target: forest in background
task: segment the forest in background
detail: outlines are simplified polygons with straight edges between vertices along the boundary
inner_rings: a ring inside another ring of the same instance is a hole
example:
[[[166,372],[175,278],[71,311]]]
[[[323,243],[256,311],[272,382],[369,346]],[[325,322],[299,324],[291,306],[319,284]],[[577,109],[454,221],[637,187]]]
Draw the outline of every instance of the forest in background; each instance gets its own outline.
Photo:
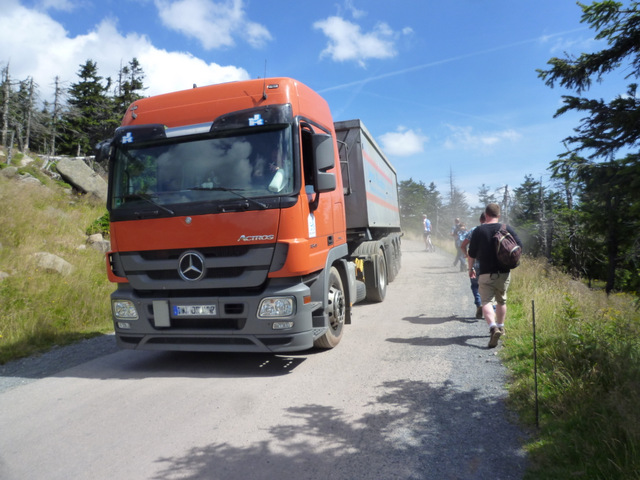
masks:
[[[33,151],[43,155],[54,155],[86,156],[93,155],[95,146],[101,141],[112,136],[115,129],[119,126],[125,111],[132,102],[143,97],[144,85],[144,73],[137,59],[133,59],[118,71],[115,80],[99,76],[97,63],[89,59],[78,68],[78,81],[65,88],[57,76],[54,80],[55,87],[53,103],[40,100],[38,87],[31,78],[20,80],[12,79],[8,61],[2,68],[2,83],[0,89],[2,137],[2,146],[7,147],[11,144],[21,152]]]
[[[525,254],[544,258],[574,277],[586,280],[590,286],[603,286],[607,293],[614,291],[638,292],[640,288],[640,234],[640,166],[638,148],[640,141],[640,100],[635,83],[640,76],[640,15],[637,1],[625,6],[618,2],[602,1],[583,6],[582,22],[592,28],[595,40],[604,40],[607,47],[595,53],[583,53],[580,57],[550,58],[546,69],[538,70],[539,78],[551,88],[557,85],[574,91],[575,95],[562,95],[563,107],[549,115],[559,116],[568,111],[580,112],[583,116],[573,135],[564,140],[563,151],[549,166],[553,184],[547,185],[527,174],[518,187],[502,185],[495,189],[484,184],[478,187],[478,205],[469,205],[465,194],[457,186],[452,172],[448,192],[439,192],[435,184],[413,179],[399,181],[401,220],[405,231],[420,234],[422,213],[432,220],[437,235],[448,238],[455,218],[459,218],[471,228],[485,205],[494,202],[501,205],[504,220],[516,228],[525,244]],[[3,66],[0,90],[2,146],[12,146],[22,153],[31,151],[46,155],[89,156],[99,142],[111,136],[130,103],[144,96],[144,73],[135,57],[111,79],[99,76],[96,63],[89,59],[79,67],[77,82],[64,89],[56,76],[54,103],[38,101],[38,86],[29,78],[15,81],[11,78],[9,62]],[[612,99],[593,99],[586,96],[593,81],[604,82],[608,73],[622,70],[629,81],[627,91]]]

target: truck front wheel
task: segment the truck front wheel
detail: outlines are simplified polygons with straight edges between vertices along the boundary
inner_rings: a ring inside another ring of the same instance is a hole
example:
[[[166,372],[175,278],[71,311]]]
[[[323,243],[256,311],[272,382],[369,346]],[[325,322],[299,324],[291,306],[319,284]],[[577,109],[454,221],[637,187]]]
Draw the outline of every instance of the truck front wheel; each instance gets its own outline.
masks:
[[[335,347],[340,341],[342,337],[345,318],[346,316],[346,302],[343,285],[339,272],[335,267],[331,267],[329,276],[329,280],[327,304],[327,312],[329,323],[329,327],[325,334],[320,337],[313,343],[315,347],[329,349]]]

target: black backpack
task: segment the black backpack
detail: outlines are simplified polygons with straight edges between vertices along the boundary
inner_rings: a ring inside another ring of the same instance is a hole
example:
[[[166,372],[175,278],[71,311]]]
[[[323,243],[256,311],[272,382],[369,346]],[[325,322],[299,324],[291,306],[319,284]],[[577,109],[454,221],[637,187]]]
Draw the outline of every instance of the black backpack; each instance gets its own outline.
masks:
[[[499,266],[504,269],[509,270],[518,267],[522,250],[513,236],[509,233],[505,224],[501,224],[500,227],[493,236],[493,244],[495,248]]]

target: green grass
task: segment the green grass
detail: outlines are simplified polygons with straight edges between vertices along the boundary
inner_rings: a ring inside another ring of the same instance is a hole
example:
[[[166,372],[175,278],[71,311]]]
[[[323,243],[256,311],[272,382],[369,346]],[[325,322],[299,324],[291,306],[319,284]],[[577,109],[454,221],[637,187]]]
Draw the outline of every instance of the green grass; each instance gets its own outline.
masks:
[[[539,429],[533,429],[532,438],[526,447],[529,453],[531,466],[526,479],[554,479],[563,478],[594,479],[640,479],[640,364],[640,316],[632,296],[622,295],[606,296],[603,292],[591,290],[546,265],[544,261],[525,259],[521,267],[514,269],[509,301],[508,335],[505,339],[502,357],[511,373],[509,401],[526,425],[536,426],[532,322],[534,304],[535,308],[538,379]]]
[[[0,317],[0,363],[48,350],[55,345],[63,345],[113,330],[108,300],[112,287],[106,278],[104,254],[86,246],[86,231],[105,214],[105,207],[82,196],[68,194],[57,184],[44,176],[39,177],[47,186],[25,184],[0,176],[0,226],[0,270],[10,275],[0,282],[0,303],[2,310]],[[66,276],[41,270],[37,267],[33,254],[45,251],[60,256],[75,267],[74,272]]]

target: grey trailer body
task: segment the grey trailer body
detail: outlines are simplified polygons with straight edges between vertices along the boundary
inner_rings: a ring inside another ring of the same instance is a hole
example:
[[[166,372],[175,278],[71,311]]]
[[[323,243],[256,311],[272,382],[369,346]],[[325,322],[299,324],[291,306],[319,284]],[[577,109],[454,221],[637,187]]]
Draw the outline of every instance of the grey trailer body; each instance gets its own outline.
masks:
[[[345,191],[345,206],[347,229],[352,230],[366,229],[386,231],[400,231],[400,221],[396,172],[371,135],[360,120],[348,120],[350,121],[335,122],[334,125],[341,155],[343,180]]]
[[[366,298],[371,301],[382,301],[386,294],[386,287],[399,273],[401,261],[401,233],[396,171],[386,157],[369,132],[360,120],[348,120],[334,123],[340,157],[344,191],[344,198],[348,243],[351,260],[362,263],[362,277],[366,286]]]

